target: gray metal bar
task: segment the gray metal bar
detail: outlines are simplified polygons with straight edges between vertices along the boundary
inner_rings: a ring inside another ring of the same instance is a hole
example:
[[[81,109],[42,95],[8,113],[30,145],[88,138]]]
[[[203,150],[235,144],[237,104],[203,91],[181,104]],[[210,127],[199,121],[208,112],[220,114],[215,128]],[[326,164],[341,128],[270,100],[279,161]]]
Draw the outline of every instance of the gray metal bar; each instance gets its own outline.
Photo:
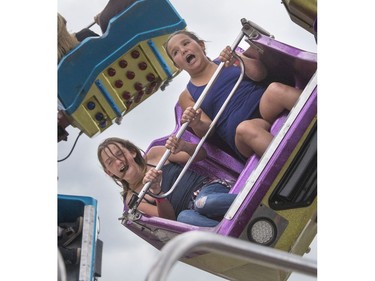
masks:
[[[297,255],[285,252],[280,250],[259,245],[234,238],[220,235],[209,232],[196,231],[192,231],[181,234],[170,241],[163,247],[157,260],[154,264],[146,277],[146,281],[165,281],[174,264],[181,258],[187,254],[200,251],[207,251],[219,253],[228,256],[241,259],[256,264],[286,271],[293,271],[315,277],[317,277],[317,265],[316,261],[310,260]]]
[[[250,192],[266,166],[269,163],[270,159],[277,148],[288,131],[290,126],[295,120],[312,94],[314,89],[317,85],[317,72],[315,72],[301,94],[293,108],[291,110],[285,122],[268,147],[265,152],[260,159],[255,169],[251,173],[246,182],[244,187],[241,189],[240,193],[236,196],[235,200],[225,215],[225,218],[231,220],[235,215],[239,209],[242,203]]]
[[[61,253],[59,249],[58,250],[58,281],[67,281],[67,274],[65,265],[64,260]]]
[[[86,27],[88,29],[97,23],[95,21],[91,23]]]
[[[224,62],[221,62],[213,75],[203,91],[201,95],[193,107],[196,111],[200,107],[213,83],[217,80],[216,79],[224,66]],[[147,182],[143,187],[138,196],[134,194],[129,203],[129,214],[133,214],[148,190],[150,189],[151,182]],[[171,153],[170,149],[167,149],[160,160],[156,167],[157,170],[160,170],[164,165]],[[189,125],[189,121],[181,126],[176,134],[176,138],[179,140]],[[244,33],[241,29],[241,31],[234,42],[231,47],[233,51],[238,45],[241,41],[244,36]],[[132,199],[136,197],[134,196],[138,197],[136,199]]]
[[[238,60],[239,58],[241,69],[241,73],[236,83],[232,89],[230,93],[224,102],[214,119],[211,123],[208,130],[204,136],[202,137],[197,145],[193,154],[184,166],[181,172],[178,177],[169,191],[161,196],[154,196],[158,198],[162,198],[166,197],[173,192],[177,185],[188,169],[206,140],[207,138],[210,134],[216,124],[218,120],[221,116],[227,105],[234,94],[243,78],[245,70],[244,63],[241,58],[234,53],[234,55]]]

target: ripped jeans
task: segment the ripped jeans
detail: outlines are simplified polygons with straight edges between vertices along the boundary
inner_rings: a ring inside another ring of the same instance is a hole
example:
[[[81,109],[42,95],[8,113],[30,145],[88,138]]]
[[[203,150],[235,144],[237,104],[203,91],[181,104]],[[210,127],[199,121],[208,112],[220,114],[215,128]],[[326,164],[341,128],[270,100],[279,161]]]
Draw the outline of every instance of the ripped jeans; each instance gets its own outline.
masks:
[[[236,197],[236,194],[229,194],[229,188],[222,184],[217,182],[204,186],[195,199],[193,209],[184,210],[178,214],[177,221],[193,225],[207,227],[213,227],[217,225],[225,214],[228,209]]]

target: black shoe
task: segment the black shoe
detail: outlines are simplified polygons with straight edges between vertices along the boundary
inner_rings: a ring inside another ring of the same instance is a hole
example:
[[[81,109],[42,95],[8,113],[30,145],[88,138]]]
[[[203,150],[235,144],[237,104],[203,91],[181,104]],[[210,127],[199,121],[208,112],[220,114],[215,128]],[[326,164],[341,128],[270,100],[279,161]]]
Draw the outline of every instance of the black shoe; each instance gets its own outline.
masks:
[[[60,252],[66,264],[70,264],[74,265],[79,264],[80,260],[81,250],[81,248],[69,248],[59,247]]]
[[[62,223],[58,226],[64,228],[61,235],[58,239],[58,245],[61,246],[65,247],[69,245],[73,240],[81,234],[83,225],[83,220],[82,216],[81,216],[77,218],[76,222],[72,223]]]

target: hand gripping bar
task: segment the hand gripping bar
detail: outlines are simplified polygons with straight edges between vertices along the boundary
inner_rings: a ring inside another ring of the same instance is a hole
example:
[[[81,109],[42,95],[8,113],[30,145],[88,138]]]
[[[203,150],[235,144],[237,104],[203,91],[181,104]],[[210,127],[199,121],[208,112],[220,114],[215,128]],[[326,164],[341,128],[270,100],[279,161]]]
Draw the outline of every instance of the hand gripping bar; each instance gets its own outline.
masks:
[[[240,59],[241,70],[241,74],[237,82],[230,93],[216,116],[210,125],[209,129],[205,135],[201,140],[197,146],[193,154],[188,161],[179,176],[175,183],[169,191],[161,196],[153,195],[153,197],[158,198],[163,198],[167,196],[171,193],[190,165],[209,134],[213,128],[238,86],[242,79],[244,74],[244,66],[242,60]],[[128,214],[134,214],[136,209],[147,192],[150,187],[151,182],[147,182],[143,187],[139,194],[133,194],[128,204],[129,208]],[[200,107],[212,85],[214,84],[219,74],[224,66],[224,62],[221,62],[213,75],[199,98],[198,99],[193,107],[194,110],[196,110]],[[246,32],[251,26],[249,22],[244,19],[240,19],[243,27],[231,47],[232,51],[236,49],[238,45],[246,34]],[[164,165],[172,152],[168,149],[167,149],[160,160],[156,167],[157,170],[160,170]],[[176,135],[177,140],[179,140],[185,131],[188,126],[190,121],[181,125],[181,126]]]

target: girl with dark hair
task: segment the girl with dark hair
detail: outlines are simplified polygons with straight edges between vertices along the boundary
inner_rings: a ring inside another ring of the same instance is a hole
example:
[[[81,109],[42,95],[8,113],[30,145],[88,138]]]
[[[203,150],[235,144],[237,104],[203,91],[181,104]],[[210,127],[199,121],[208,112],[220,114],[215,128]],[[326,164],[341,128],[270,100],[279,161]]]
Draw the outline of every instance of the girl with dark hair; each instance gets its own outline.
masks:
[[[173,185],[183,169],[182,164],[186,163],[194,152],[197,145],[187,142],[180,138],[178,142],[176,136],[170,136],[165,146],[154,146],[144,155],[137,146],[127,140],[116,138],[109,138],[99,145],[97,155],[103,169],[122,189],[122,194],[125,204],[128,204],[133,194],[139,194],[146,182],[151,182],[150,190],[153,194],[160,195],[168,192]],[[213,227],[217,225],[235,198],[237,194],[228,194],[230,187],[225,181],[206,177],[191,170],[187,170],[177,185],[174,191],[166,197],[161,199],[154,198],[147,193],[138,206],[138,210],[148,215],[160,217],[199,226]],[[172,152],[160,171],[155,168],[167,149]],[[206,157],[206,152],[202,147],[193,161],[200,161]]]
[[[263,154],[273,137],[269,130],[276,118],[285,110],[290,110],[294,105],[302,91],[298,89],[276,82],[272,83],[266,88],[264,81],[267,76],[267,69],[258,56],[250,57],[238,54],[244,64],[245,75],[216,124],[215,131],[215,137],[220,138],[244,161],[255,153],[259,156]],[[202,137],[206,134],[213,120],[217,114],[239,78],[241,71],[235,64],[236,60],[230,47],[226,47],[220,54],[219,59],[212,61],[206,56],[206,48],[204,40],[199,39],[197,35],[189,31],[184,30],[176,32],[170,36],[165,45],[167,52],[177,68],[187,71],[190,76],[190,80],[179,98],[179,103],[184,111],[181,119],[182,123],[189,122],[190,126],[197,136]],[[220,62],[225,62],[226,67],[222,69],[198,110],[194,110],[194,106],[217,69]]]

